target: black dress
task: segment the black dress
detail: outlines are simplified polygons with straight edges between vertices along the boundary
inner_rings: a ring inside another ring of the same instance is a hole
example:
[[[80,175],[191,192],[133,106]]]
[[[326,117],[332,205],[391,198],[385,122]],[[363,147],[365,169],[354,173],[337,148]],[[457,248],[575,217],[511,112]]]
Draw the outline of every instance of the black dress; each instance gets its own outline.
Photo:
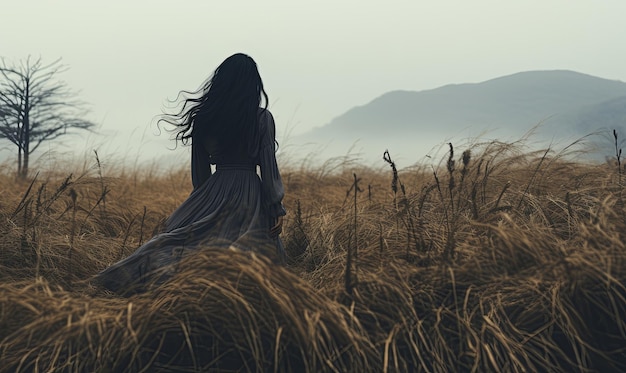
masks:
[[[144,244],[128,257],[100,272],[94,279],[96,283],[112,291],[123,294],[143,291],[147,283],[160,282],[173,274],[180,259],[204,246],[222,246],[226,249],[231,246],[244,250],[271,249],[276,260],[284,260],[284,251],[280,238],[270,238],[269,229],[278,217],[286,214],[282,202],[284,191],[275,156],[275,125],[271,113],[266,110],[259,113],[259,153],[253,160],[241,148],[216,154],[215,145],[207,138],[192,138],[191,174],[194,189],[190,195],[166,220],[164,231]],[[216,164],[215,174],[211,172],[210,164]],[[256,167],[260,166],[260,178]]]

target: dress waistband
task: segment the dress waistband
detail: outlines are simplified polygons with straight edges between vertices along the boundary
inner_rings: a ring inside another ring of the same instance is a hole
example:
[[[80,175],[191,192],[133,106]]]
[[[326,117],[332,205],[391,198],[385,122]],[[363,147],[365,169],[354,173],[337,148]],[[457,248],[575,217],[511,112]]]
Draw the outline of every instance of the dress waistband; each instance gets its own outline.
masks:
[[[249,171],[256,172],[256,165],[252,164],[216,164],[216,171],[236,171],[234,170],[241,171]]]

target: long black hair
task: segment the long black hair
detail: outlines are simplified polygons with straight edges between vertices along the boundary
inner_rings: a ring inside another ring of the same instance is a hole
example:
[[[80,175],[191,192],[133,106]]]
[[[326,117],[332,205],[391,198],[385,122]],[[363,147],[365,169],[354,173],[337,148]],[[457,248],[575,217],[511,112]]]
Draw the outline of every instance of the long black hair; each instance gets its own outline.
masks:
[[[268,97],[263,87],[263,83],[254,60],[246,54],[237,53],[224,60],[217,68],[209,79],[195,92],[181,91],[177,98],[177,102],[182,98],[182,106],[178,112],[173,114],[164,114],[159,121],[164,121],[175,126],[175,139],[185,145],[190,140],[197,136],[204,136],[215,139],[221,149],[228,149],[234,146],[243,147],[251,157],[255,157],[259,149],[259,142],[253,140],[259,138],[259,122],[261,99],[262,95],[265,101],[262,111],[267,109]]]

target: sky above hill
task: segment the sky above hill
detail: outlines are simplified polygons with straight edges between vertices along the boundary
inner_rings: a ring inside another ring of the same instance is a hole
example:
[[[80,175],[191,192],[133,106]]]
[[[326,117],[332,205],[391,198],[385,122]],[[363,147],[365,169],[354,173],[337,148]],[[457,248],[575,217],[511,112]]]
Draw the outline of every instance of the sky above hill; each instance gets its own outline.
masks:
[[[297,134],[325,124],[354,106],[362,105],[391,90],[423,90],[454,83],[478,82],[521,71],[536,70],[569,69],[605,78],[626,81],[626,51],[621,44],[626,31],[626,2],[619,0],[586,1],[568,0],[528,0],[524,1],[476,0],[407,1],[333,0],[304,1],[282,0],[246,1],[170,0],[112,0],[105,2],[23,0],[3,3],[0,25],[1,55],[9,61],[17,61],[30,55],[52,61],[60,57],[71,68],[61,77],[91,105],[90,118],[99,123],[102,136],[82,136],[64,140],[74,150],[79,146],[106,148],[110,151],[146,159],[166,154],[167,134],[158,137],[154,121],[168,98],[174,98],[179,90],[195,90],[227,56],[240,51],[251,55],[257,62],[270,98],[270,107],[277,121],[279,140],[288,142],[288,134]]]

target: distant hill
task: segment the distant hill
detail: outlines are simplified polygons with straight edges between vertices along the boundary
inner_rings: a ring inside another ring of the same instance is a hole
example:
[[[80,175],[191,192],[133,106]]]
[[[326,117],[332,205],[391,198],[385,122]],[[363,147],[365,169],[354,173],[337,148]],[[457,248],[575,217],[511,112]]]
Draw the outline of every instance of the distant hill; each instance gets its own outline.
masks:
[[[363,106],[354,107],[325,125],[298,137],[296,142],[317,144],[328,147],[328,155],[345,153],[350,146],[356,144],[356,148],[364,153],[382,154],[385,148],[394,149],[403,156],[415,160],[429,153],[430,148],[448,141],[479,137],[494,138],[505,140],[516,139],[536,125],[542,123],[537,133],[545,139],[568,139],[598,130],[617,128],[626,138],[626,83],[592,76],[572,71],[556,70],[523,72],[478,83],[448,85],[431,90],[417,91],[394,91],[386,93]]]

